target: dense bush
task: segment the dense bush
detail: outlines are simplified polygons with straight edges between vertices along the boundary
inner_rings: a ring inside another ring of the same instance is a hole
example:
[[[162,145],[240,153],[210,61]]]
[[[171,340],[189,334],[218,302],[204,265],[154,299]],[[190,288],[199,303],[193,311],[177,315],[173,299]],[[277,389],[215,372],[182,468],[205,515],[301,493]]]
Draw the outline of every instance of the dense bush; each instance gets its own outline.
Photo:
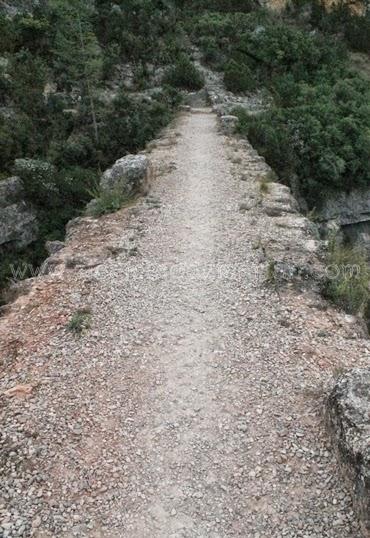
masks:
[[[192,20],[193,38],[207,54],[211,42],[213,58],[222,53],[226,88],[234,92],[253,90],[257,86],[264,87],[270,92],[273,104],[264,114],[248,116],[243,110],[235,111],[239,117],[239,132],[247,136],[287,184],[293,178],[311,207],[317,206],[330,190],[348,190],[357,185],[366,185],[370,180],[370,92],[367,82],[350,71],[346,48],[340,37],[310,31],[259,10],[253,13],[224,14],[210,11]],[[353,31],[361,35],[367,23],[365,17],[362,24],[347,14],[347,30],[353,23]],[[308,12],[311,19],[326,21],[320,4],[314,4]],[[344,10],[339,8],[331,12],[332,20],[343,20]]]
[[[212,46],[228,60],[232,60],[248,65],[254,73],[265,84],[280,74],[288,73],[295,79],[310,81],[312,76],[316,77],[319,68],[334,64],[340,66],[345,60],[346,56],[345,47],[340,45],[340,41],[328,36],[324,38],[319,34],[301,30],[294,26],[274,17],[262,10],[258,10],[251,13],[226,14],[218,13],[206,13],[193,20],[188,26],[194,40],[201,47],[207,47],[208,43],[212,41]]]
[[[328,269],[328,278],[324,284],[323,291],[324,296],[351,314],[356,314],[361,311],[365,310],[369,303],[369,293],[370,271],[366,254],[358,247],[344,246],[332,239],[329,243],[327,259]],[[367,319],[369,312],[365,312]]]
[[[46,52],[49,45],[49,38],[51,31],[50,22],[45,16],[37,17],[37,13],[36,16],[28,15],[17,15],[14,20],[14,33],[15,45],[18,50],[26,48],[35,55],[41,55]]]
[[[222,61],[222,56],[217,44],[217,39],[213,36],[200,37],[199,42],[200,46],[203,52],[203,59],[205,63],[215,66]]]
[[[109,0],[101,0],[95,18],[95,27],[97,36],[104,49],[107,50],[107,46],[115,48],[115,54],[125,61],[133,61],[134,63],[147,62],[154,64],[166,63],[175,59],[179,50],[179,28],[177,18],[178,14],[173,3],[161,0],[126,0],[113,3]]]
[[[135,152],[155,136],[158,131],[168,123],[172,115],[173,107],[178,103],[179,97],[175,90],[168,88],[154,94],[149,98],[136,99],[131,98],[124,92],[119,93],[109,106],[105,109],[101,119],[99,150],[101,154],[101,162],[103,167],[107,166],[127,152]]]
[[[370,180],[370,109],[368,105],[370,93],[364,81],[357,76],[339,71],[333,65],[333,70],[327,74],[323,71],[316,73],[316,83],[295,82],[290,74],[269,82],[275,93],[276,106],[258,117],[249,117],[241,111],[238,112],[240,118],[239,131],[244,133],[266,158],[269,163],[279,174],[282,180],[288,183],[293,176],[298,178],[301,192],[311,207],[319,204],[321,199],[327,195],[329,190],[349,190],[357,185],[366,185]],[[314,80],[315,75],[312,71],[308,79]]]
[[[362,17],[350,16],[346,24],[345,25],[344,34],[347,41],[352,50],[361,52],[370,53],[370,17],[368,14],[366,17]]]
[[[54,166],[48,162],[34,159],[16,159],[13,169],[14,174],[22,179],[27,200],[37,206],[50,205],[54,206],[58,200],[60,196],[56,181],[56,176],[57,172]]]
[[[236,93],[251,91],[256,88],[256,82],[254,78],[253,74],[250,68],[246,65],[240,64],[233,60],[230,60],[224,68],[224,80],[226,88],[230,91]]]
[[[257,7],[253,0],[177,0],[175,3],[183,8],[197,13],[207,11],[213,11],[227,13],[248,13]]]
[[[96,149],[91,138],[87,134],[81,133],[76,133],[72,132],[70,136],[57,148],[55,159],[62,167],[77,166],[82,163],[86,166],[90,164],[93,165],[97,158],[96,153]]]
[[[290,15],[295,18],[303,16],[305,23],[319,29],[324,33],[340,35],[346,40],[350,48],[356,51],[365,52],[370,52],[370,15],[364,3],[364,13],[357,13],[350,4],[342,2],[332,6],[330,10],[327,10],[324,3],[320,0],[296,0],[294,3],[289,5],[288,11]]]
[[[201,89],[204,85],[204,79],[202,75],[192,62],[190,58],[185,54],[181,54],[174,65],[170,68],[168,70],[164,78],[165,83],[176,88],[196,91]]]
[[[8,53],[13,50],[14,42],[13,25],[11,21],[4,13],[0,13],[0,54]]]
[[[251,13],[230,13],[206,12],[193,18],[188,22],[187,27],[195,42],[201,44],[205,38],[212,38],[219,48],[228,54],[235,49],[239,48],[241,37],[254,31],[260,27],[263,27],[264,23],[268,20],[268,14],[262,10],[258,10]]]
[[[195,33],[202,32],[215,41],[228,59],[224,64],[225,85],[228,89],[235,92],[253,90],[257,84],[270,90],[274,105],[262,115],[249,117],[243,110],[236,111],[240,118],[239,131],[247,136],[279,174],[282,180],[288,183],[292,177],[297,178],[303,195],[312,207],[316,205],[329,189],[349,189],[355,185],[366,184],[370,178],[369,153],[370,149],[369,130],[370,125],[369,90],[366,83],[360,77],[349,72],[345,47],[336,40],[303,30],[262,13],[242,14],[236,19],[233,15],[207,14],[200,18],[196,24]],[[203,44],[203,40],[198,40],[199,46]]]
[[[94,195],[94,199],[88,205],[85,212],[87,216],[98,217],[107,214],[116,212],[129,202],[129,200],[126,194],[122,192],[121,188],[117,188],[113,190],[96,189],[98,190],[93,191]]]

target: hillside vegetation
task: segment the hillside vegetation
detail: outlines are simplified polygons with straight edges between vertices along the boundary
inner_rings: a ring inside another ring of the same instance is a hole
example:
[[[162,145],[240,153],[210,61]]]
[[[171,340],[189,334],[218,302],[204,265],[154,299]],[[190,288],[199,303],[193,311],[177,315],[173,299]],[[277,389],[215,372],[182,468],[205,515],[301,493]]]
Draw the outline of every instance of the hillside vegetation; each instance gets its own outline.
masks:
[[[81,0],[51,0],[46,2],[21,3],[0,11],[0,180],[15,174],[23,180],[26,202],[36,209],[40,232],[37,242],[24,249],[15,251],[13,244],[1,246],[0,287],[8,281],[11,262],[18,265],[23,261],[37,265],[46,257],[44,246],[46,240],[63,239],[65,222],[80,213],[92,195],[101,172],[119,157],[140,150],[170,119],[179,99],[179,88],[184,84],[177,71],[187,70],[191,78],[193,66],[183,49],[176,8],[173,4],[156,0],[138,0],[86,2]]]
[[[258,115],[249,115],[243,110],[235,111],[239,117],[239,131],[247,136],[285,183],[297,185],[302,196],[310,208],[318,206],[321,200],[333,190],[349,190],[354,187],[368,184],[370,179],[370,106],[370,91],[368,81],[351,68],[344,36],[336,34],[333,27],[325,33],[310,30],[310,25],[297,25],[297,20],[287,16],[278,17],[260,10],[249,13],[237,14],[208,12],[198,18],[193,26],[193,36],[203,50],[210,65],[224,72],[225,82],[229,90],[236,92],[252,91],[258,88],[265,90],[269,105],[265,113]]]
[[[290,184],[312,210],[333,190],[346,190],[369,183],[370,176],[370,93],[368,81],[350,66],[348,48],[367,53],[370,49],[369,18],[352,15],[347,8],[340,7],[329,14],[317,3],[298,2],[280,17],[267,12],[251,1],[117,0],[113,1],[47,0],[22,3],[30,9],[4,9],[0,16],[0,179],[16,173],[24,182],[26,200],[37,212],[40,230],[38,241],[16,253],[13,246],[1,247],[0,288],[10,276],[10,263],[24,261],[38,264],[45,256],[45,240],[62,239],[66,222],[80,213],[91,198],[102,170],[127,153],[140,150],[170,119],[180,99],[180,90],[198,90],[204,82],[192,63],[189,53],[189,38],[203,51],[205,61],[214,69],[223,72],[226,88],[235,93],[263,92],[267,111],[251,116],[241,109],[235,111],[240,120],[238,128],[265,157],[284,183]]]

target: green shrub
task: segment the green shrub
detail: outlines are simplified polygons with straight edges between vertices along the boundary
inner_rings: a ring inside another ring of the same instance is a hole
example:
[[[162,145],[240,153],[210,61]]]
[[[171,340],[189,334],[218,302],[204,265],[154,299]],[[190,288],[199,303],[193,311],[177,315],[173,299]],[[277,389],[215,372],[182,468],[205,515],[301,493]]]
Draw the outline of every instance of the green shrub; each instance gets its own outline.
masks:
[[[47,67],[44,61],[27,50],[23,49],[12,56],[8,66],[11,84],[11,98],[16,110],[28,115],[35,121],[45,121],[46,117],[46,108],[43,93],[47,80]]]
[[[255,66],[261,73],[265,81],[273,80],[277,75],[288,73],[293,76],[295,80],[311,82],[317,79],[319,71],[327,66],[337,69],[342,65],[346,58],[346,49],[328,35],[324,39],[321,35],[302,30],[286,23],[278,22],[272,20],[268,23],[258,27],[249,33],[243,34],[240,48],[255,55],[257,59]]]
[[[370,15],[368,10],[361,14],[357,14],[350,5],[344,2],[340,2],[327,10],[324,3],[319,0],[313,0],[309,1],[301,2],[296,3],[295,7],[290,14],[296,18],[304,10],[310,14],[308,20],[310,24],[325,33],[343,36],[350,48],[353,50],[366,53],[370,51]]]
[[[255,6],[252,0],[222,0],[215,2],[207,2],[211,9],[216,9],[219,11],[229,13],[235,12],[240,13],[248,13],[253,10]]]
[[[91,191],[96,184],[100,173],[95,168],[83,168],[79,166],[72,166],[67,168],[64,168],[57,173],[56,182],[60,195],[60,203],[59,205],[68,207],[72,213],[81,210],[84,205],[91,199]]]
[[[259,80],[266,84],[274,98],[274,106],[261,115],[248,117],[243,111],[238,111],[240,133],[248,137],[284,182],[289,183],[292,178],[297,179],[302,194],[312,208],[332,190],[347,190],[370,182],[370,109],[368,105],[370,98],[368,83],[359,76],[349,72],[345,53],[331,41],[324,42],[320,36],[310,35],[303,30],[287,27],[284,34],[283,23],[274,27],[269,24],[245,39],[242,46],[248,48],[254,42],[256,52],[263,62],[267,62],[269,69],[263,63],[257,68]]]
[[[13,173],[22,179],[27,200],[33,203],[37,206],[42,206],[50,204],[54,206],[58,199],[59,193],[56,180],[56,169],[50,162],[34,159],[16,159],[13,169]]]
[[[323,289],[324,296],[349,313],[355,314],[362,310],[368,304],[369,300],[370,271],[366,255],[359,247],[347,247],[337,243],[335,240],[330,240],[327,259],[327,267],[328,277]]]
[[[353,16],[349,17],[349,18],[344,31],[346,40],[353,51],[363,52],[370,53],[370,15],[363,16]]]
[[[206,63],[214,66],[220,64],[222,57],[221,52],[216,39],[214,36],[204,36],[199,39],[198,43],[203,52],[203,59]]]
[[[116,74],[117,69],[117,65],[119,65],[120,57],[120,48],[118,43],[114,43],[107,47],[103,51],[103,62],[102,71],[103,79],[106,80],[112,79]]]
[[[60,170],[48,162],[33,159],[16,159],[13,172],[23,180],[26,201],[32,204],[37,213],[39,225],[39,237],[40,241],[63,239],[65,223],[78,215],[81,210],[91,198],[91,190],[97,179],[97,171],[85,169],[76,166]]]
[[[244,13],[248,13],[257,7],[253,1],[243,0],[177,0],[177,4],[185,5],[186,7],[191,8],[192,11],[197,12],[212,11],[221,12],[227,14],[232,13],[236,13],[240,14]]]
[[[6,75],[6,71],[5,66],[0,63],[0,106],[5,106],[9,100],[8,93],[10,90],[10,83]]]
[[[293,175],[299,179],[302,194],[313,208],[331,190],[348,190],[356,186],[366,185],[370,180],[370,109],[366,103],[370,96],[369,91],[357,91],[355,81],[348,80],[339,82],[327,92],[327,88],[320,86],[311,89],[310,94],[297,99],[296,105],[289,108],[273,108],[269,111],[258,116],[247,117],[239,111],[239,132],[247,136],[283,180],[288,183]],[[308,102],[300,105],[300,100]]]
[[[95,150],[92,138],[84,134],[79,133],[75,133],[70,135],[68,139],[62,145],[59,150],[58,160],[58,164],[65,167],[81,165],[82,164],[88,166],[94,163],[95,159]]]
[[[241,109],[237,109],[233,112],[238,116],[239,120],[237,127],[237,131],[244,136],[248,137],[251,142],[266,159],[269,164],[278,174],[283,181],[288,182],[292,174],[294,174],[299,167],[299,162],[292,143],[292,136],[287,124],[284,110],[273,110],[256,116],[247,114],[245,110]]]
[[[136,99],[130,97],[124,91],[120,92],[110,105],[102,112],[101,117],[99,149],[101,156],[100,162],[102,167],[106,167],[123,155],[130,152],[136,152],[139,148],[143,148],[148,140],[153,139],[160,129],[164,127],[171,119],[175,105],[179,102],[178,93],[172,88],[165,88],[148,98]]]
[[[269,171],[269,172],[259,177],[259,182],[260,192],[262,196],[266,195],[269,192],[270,188],[270,183],[275,182],[277,178],[274,172],[273,171]]]
[[[0,13],[0,54],[2,55],[13,51],[15,47],[16,39],[16,32],[15,28],[14,21],[4,13]]]
[[[128,204],[130,200],[122,191],[122,190],[118,188],[114,190],[109,190],[99,189],[92,192],[94,198],[88,205],[85,212],[87,216],[95,217],[99,217],[105,214],[113,213],[119,210],[124,206]]]
[[[225,65],[224,76],[224,80],[226,88],[230,91],[236,93],[240,93],[249,91],[253,91],[256,87],[256,82],[253,76],[251,69],[246,65],[240,64],[233,60],[231,60]]]
[[[164,78],[164,83],[174,87],[193,91],[200,90],[204,85],[204,77],[197,69],[187,55],[182,54],[173,67],[168,70]]]
[[[86,330],[90,327],[91,319],[91,312],[90,308],[83,308],[76,311],[73,315],[68,323],[67,327],[69,331],[77,335],[80,335]]]
[[[14,26],[14,31],[16,38],[16,45],[19,50],[23,48],[29,50],[34,54],[40,55],[49,46],[48,37],[50,34],[50,22],[45,18],[38,18],[33,15],[19,15],[14,18],[13,24]]]

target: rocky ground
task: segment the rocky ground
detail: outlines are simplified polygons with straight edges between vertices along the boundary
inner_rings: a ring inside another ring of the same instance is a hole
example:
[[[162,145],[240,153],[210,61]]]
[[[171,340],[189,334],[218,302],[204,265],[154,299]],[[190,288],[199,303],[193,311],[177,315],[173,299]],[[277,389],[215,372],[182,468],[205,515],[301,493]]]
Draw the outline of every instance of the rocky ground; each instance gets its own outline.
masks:
[[[160,141],[151,144],[149,152],[156,174],[150,194],[129,208],[99,220],[85,219],[71,227],[66,248],[53,257],[54,272],[35,281],[31,291],[17,300],[0,319],[1,359],[0,536],[69,537],[148,537],[358,538],[360,530],[351,505],[350,490],[343,482],[323,424],[323,401],[333,375],[350,366],[368,363],[370,346],[357,319],[341,314],[320,299],[313,284],[286,271],[283,283],[275,267],[291,267],[298,252],[298,265],[320,266],[318,247],[307,220],[298,214],[289,193],[273,185],[260,187],[269,169],[246,142],[233,140],[220,133],[216,116],[207,109],[181,115]],[[77,310],[84,313],[86,325],[80,336],[66,327]]]

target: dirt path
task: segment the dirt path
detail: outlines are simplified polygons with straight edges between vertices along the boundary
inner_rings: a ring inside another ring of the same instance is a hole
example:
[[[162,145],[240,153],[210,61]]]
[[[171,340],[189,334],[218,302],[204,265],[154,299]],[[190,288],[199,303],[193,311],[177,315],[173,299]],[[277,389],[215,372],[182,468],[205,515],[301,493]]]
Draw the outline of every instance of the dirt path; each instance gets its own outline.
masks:
[[[14,520],[14,510],[34,536],[149,538],[299,537],[306,538],[358,538],[359,534],[348,494],[339,476],[320,421],[321,411],[317,396],[308,394],[308,388],[320,388],[320,380],[331,373],[322,373],[310,345],[324,347],[316,333],[335,315],[317,310],[306,297],[299,312],[295,294],[283,298],[264,284],[267,269],[254,242],[269,229],[266,218],[239,212],[240,201],[255,194],[254,177],[265,167],[250,148],[244,151],[249,180],[242,182],[233,177],[228,141],[218,130],[216,117],[207,111],[179,117],[177,144],[154,149],[153,159],[171,164],[172,170],[156,180],[150,197],[131,210],[130,226],[122,231],[121,243],[132,255],[122,254],[85,273],[91,287],[87,297],[77,293],[77,302],[88,301],[93,312],[91,329],[79,340],[65,333],[59,334],[44,353],[35,357],[41,384],[36,396],[20,411],[15,402],[13,411],[32,430],[37,430],[33,459],[33,483],[25,470],[24,481],[17,486],[8,478],[12,494],[4,501],[5,522]],[[328,334],[323,359],[353,345],[346,328],[338,328],[338,335]],[[3,529],[3,536],[20,536],[14,523]]]

